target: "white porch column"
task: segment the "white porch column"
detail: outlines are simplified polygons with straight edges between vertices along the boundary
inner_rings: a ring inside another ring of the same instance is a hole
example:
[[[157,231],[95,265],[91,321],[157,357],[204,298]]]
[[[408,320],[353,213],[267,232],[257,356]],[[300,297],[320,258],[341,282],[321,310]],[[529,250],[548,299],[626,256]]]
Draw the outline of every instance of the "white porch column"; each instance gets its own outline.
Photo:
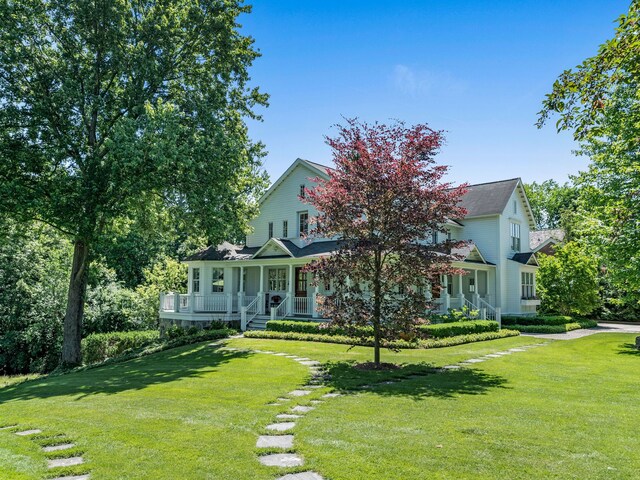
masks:
[[[180,312],[180,295],[179,293],[175,293],[174,296],[174,311],[176,312]]]
[[[319,318],[319,314],[317,306],[318,306],[319,284],[317,280],[316,282],[312,302],[312,314],[313,318]]]
[[[479,303],[478,299],[480,298],[479,292],[478,275],[478,271],[476,268],[474,271],[474,284],[473,301],[474,305],[479,306],[480,301]]]
[[[257,295],[259,299],[258,301],[260,314],[264,315],[265,311],[264,290],[264,266],[260,264],[260,284],[259,291]]]
[[[289,266],[289,270],[288,299],[289,297],[287,308],[288,314],[294,314],[294,298],[295,294],[294,287],[294,267],[291,263]]]
[[[464,306],[465,302],[464,301],[465,298],[462,285],[463,285],[462,278],[462,274],[458,274],[456,277],[456,280],[458,292],[458,299],[460,308],[461,310]]]
[[[161,292],[160,294],[160,298],[159,313],[163,312],[164,306],[164,302],[165,294]]]
[[[239,284],[238,297],[238,303],[237,310],[240,311],[244,304],[244,298],[245,294],[244,289],[244,266],[239,266],[240,272]]]
[[[448,275],[443,275],[442,289],[440,298],[442,299],[441,306],[442,312],[445,313],[449,311],[450,305],[450,298],[448,292]]]

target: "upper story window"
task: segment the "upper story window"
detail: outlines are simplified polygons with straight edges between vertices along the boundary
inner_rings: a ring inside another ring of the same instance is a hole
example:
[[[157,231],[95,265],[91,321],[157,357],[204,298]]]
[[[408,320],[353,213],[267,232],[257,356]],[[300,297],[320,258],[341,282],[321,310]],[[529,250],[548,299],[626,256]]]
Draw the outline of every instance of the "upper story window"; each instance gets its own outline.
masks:
[[[306,189],[305,184],[301,184],[299,187],[299,196],[302,198],[306,198],[305,187]]]
[[[521,277],[522,299],[531,299],[535,297],[535,281],[533,272],[522,272]]]
[[[195,293],[200,293],[200,268],[193,268],[192,271],[192,292]]]
[[[521,248],[520,225],[516,223],[510,223],[511,249],[514,251],[519,252]]]
[[[268,225],[268,238],[273,238],[273,222],[269,222]]]
[[[213,268],[212,271],[212,287],[211,289],[212,293],[222,293],[224,290],[224,268]],[[246,274],[246,269],[245,272]]]
[[[288,236],[288,222],[287,220],[283,220],[282,229],[282,234],[283,238],[287,238]]]
[[[516,214],[518,213],[517,204],[517,200],[514,200],[513,203],[513,213]]]
[[[435,230],[433,230],[431,234],[431,243],[434,244],[438,243],[438,232]]]
[[[307,211],[303,211],[305,212],[300,212],[298,213],[299,223],[299,234],[302,235],[307,235],[309,230],[309,216]]]

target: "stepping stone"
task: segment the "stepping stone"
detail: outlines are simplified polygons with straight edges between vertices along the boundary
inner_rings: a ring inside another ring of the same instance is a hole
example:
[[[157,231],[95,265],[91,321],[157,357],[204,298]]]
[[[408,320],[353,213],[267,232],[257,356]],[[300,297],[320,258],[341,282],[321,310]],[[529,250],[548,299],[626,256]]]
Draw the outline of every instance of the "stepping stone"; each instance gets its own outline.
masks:
[[[286,431],[291,429],[296,426],[295,422],[280,422],[282,423],[277,423],[271,424],[266,426],[266,429],[274,431]]]
[[[9,426],[0,427],[0,430],[3,430],[10,429],[18,426],[16,425],[7,425]]]
[[[289,414],[279,414],[275,416],[277,417],[275,418],[282,419],[295,419],[303,417],[301,416],[303,415]]]
[[[57,477],[50,480],[87,480],[91,477],[90,476],[89,474],[83,474],[85,475],[71,476]]]
[[[269,403],[265,405],[267,406],[279,406],[283,405],[280,403],[277,403],[273,402],[275,403]]]
[[[257,448],[285,448],[283,449],[293,448],[293,435],[263,435],[258,438],[256,445]]]
[[[464,363],[471,364],[484,362],[486,360],[479,358],[472,358],[474,359],[469,359],[461,363]]]
[[[276,399],[279,401],[288,401],[292,400],[290,398],[280,397]]]
[[[319,400],[311,400],[310,403],[313,404],[320,404],[324,403],[323,401]]]
[[[280,353],[276,353],[275,356],[287,356],[287,354],[286,353],[278,352]]]
[[[494,354],[502,356],[506,355],[510,355],[512,353],[509,351],[504,351],[500,352],[497,352]]]
[[[43,447],[43,451],[46,452],[52,452],[56,451],[65,450],[75,447],[75,443],[64,443],[66,444],[62,444],[56,445]]]
[[[273,454],[269,455],[260,456],[259,460],[261,464],[266,466],[285,467],[291,467],[300,466],[304,463],[302,458],[297,455],[293,454]]]
[[[17,432],[15,432],[16,435],[23,436],[33,435],[37,434],[42,433],[42,430],[38,429],[30,429],[32,430],[28,430]]]
[[[509,350],[509,351],[514,352],[524,352],[525,350],[521,348],[512,348],[510,349]]]
[[[84,462],[83,458],[79,456],[74,457],[64,458],[49,460],[47,461],[48,465],[48,468],[52,468],[65,467],[83,464]]]
[[[340,393],[336,393],[332,392],[333,393],[328,393],[321,396],[324,398],[333,398],[341,396],[341,394]]]
[[[309,360],[305,361],[299,361],[300,364],[307,366],[315,366],[320,365],[320,362],[312,360]]]
[[[291,411],[296,412],[302,413],[306,413],[312,410],[314,410],[314,407],[308,406],[301,406],[299,405],[292,408]]]
[[[314,472],[299,472],[301,473],[288,474],[277,478],[276,480],[324,480],[322,476]]]
[[[316,389],[323,388],[323,385],[305,385],[301,388],[306,389]]]
[[[459,365],[447,365],[441,368],[444,370],[457,370],[461,368]]]
[[[297,356],[293,355],[285,355],[285,358],[295,359],[299,358]]]
[[[304,357],[299,357],[295,359],[297,360],[296,361],[300,362],[305,361],[309,361],[312,359]]]
[[[496,354],[487,354],[489,355],[485,355],[485,357],[490,358],[498,358],[502,355]]]
[[[298,397],[308,395],[313,392],[307,390],[296,390],[292,391],[287,394],[294,397]]]
[[[384,385],[389,385],[397,383],[396,381],[385,381],[381,383]]]

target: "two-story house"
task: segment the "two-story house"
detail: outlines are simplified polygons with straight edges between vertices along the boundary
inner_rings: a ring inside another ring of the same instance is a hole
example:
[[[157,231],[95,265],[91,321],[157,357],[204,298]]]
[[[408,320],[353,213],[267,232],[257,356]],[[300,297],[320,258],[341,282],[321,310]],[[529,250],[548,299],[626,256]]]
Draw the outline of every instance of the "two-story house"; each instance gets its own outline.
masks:
[[[203,325],[213,320],[234,321],[240,320],[243,328],[264,324],[268,318],[299,317],[318,318],[316,295],[331,293],[331,284],[312,286],[309,275],[303,271],[304,265],[318,257],[331,254],[337,247],[337,241],[330,239],[304,240],[304,235],[309,231],[309,219],[317,214],[313,207],[299,200],[305,188],[314,188],[313,177],[327,178],[328,167],[298,158],[259,200],[260,214],[251,222],[252,232],[247,236],[245,245],[234,245],[227,243],[209,248],[185,259],[188,269],[188,291],[184,293],[167,292],[161,295],[160,316],[162,324]],[[533,314],[539,302],[535,297],[535,274],[537,266],[535,255],[529,251],[529,233],[534,224],[533,215],[520,178],[470,186],[461,201],[468,213],[464,219],[450,219],[445,227],[446,233],[435,234],[431,241],[443,241],[445,235],[454,239],[471,241],[463,253],[464,260],[453,264],[465,270],[465,274],[442,278],[442,288],[434,301],[442,312],[466,307],[480,312],[483,318],[495,318],[502,314]]]

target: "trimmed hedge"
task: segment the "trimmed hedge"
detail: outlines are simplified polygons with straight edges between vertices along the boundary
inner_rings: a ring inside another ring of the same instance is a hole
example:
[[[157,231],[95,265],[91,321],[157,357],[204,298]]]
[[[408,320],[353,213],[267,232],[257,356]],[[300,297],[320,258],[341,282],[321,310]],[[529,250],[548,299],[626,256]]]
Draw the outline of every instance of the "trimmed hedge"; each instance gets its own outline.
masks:
[[[116,357],[120,359],[137,358],[139,352],[143,355],[194,343],[225,338],[237,333],[235,330],[223,328],[214,330],[197,330],[199,331],[182,330],[183,334],[178,336],[161,338],[158,331],[154,330],[146,331],[116,332],[104,334],[92,334],[82,340],[83,363],[90,364],[110,360]]]
[[[102,361],[116,356],[127,350],[144,346],[158,340],[160,336],[157,330],[117,332],[92,334],[82,339],[81,346],[83,359],[84,363],[93,363]]]
[[[472,321],[465,321],[449,323],[433,324],[421,325],[418,329],[424,336],[438,338],[454,337],[455,336],[480,333],[489,332],[496,332],[499,330],[499,326],[497,322],[488,320],[474,320]]]
[[[585,328],[592,328],[597,326],[597,322],[593,320],[579,320],[578,322],[574,322],[557,325],[510,325],[510,328],[520,331],[522,333],[563,333],[574,330]]]
[[[552,326],[559,325],[563,325],[571,323],[575,323],[577,319],[571,316],[551,315],[525,316],[510,316],[506,315],[502,317],[502,324],[505,325],[548,325]]]
[[[353,327],[350,329],[334,326],[329,323],[324,323],[312,321],[279,320],[267,321],[266,329],[270,331],[321,334],[327,335],[360,336],[373,336],[373,327],[367,326],[363,326]]]
[[[515,330],[502,329],[504,330],[470,334],[438,339],[422,340],[411,342],[400,340],[386,342],[382,342],[384,347],[396,349],[439,348],[463,344],[496,339],[514,336],[518,336],[521,333]],[[349,337],[341,335],[330,335],[307,333],[270,331],[248,331],[243,333],[246,338],[257,338],[308,341],[353,345],[370,346],[374,346],[374,339],[371,337],[363,338]]]
[[[369,326],[364,326],[354,327],[348,330],[342,327],[333,326],[327,323],[322,323],[310,321],[275,320],[267,322],[266,327],[267,331],[302,333],[335,336],[358,337],[373,337],[373,327]],[[499,330],[499,326],[497,322],[486,320],[474,320],[450,323],[422,325],[418,328],[419,332],[423,338],[443,338],[469,334],[489,332],[494,332]]]

